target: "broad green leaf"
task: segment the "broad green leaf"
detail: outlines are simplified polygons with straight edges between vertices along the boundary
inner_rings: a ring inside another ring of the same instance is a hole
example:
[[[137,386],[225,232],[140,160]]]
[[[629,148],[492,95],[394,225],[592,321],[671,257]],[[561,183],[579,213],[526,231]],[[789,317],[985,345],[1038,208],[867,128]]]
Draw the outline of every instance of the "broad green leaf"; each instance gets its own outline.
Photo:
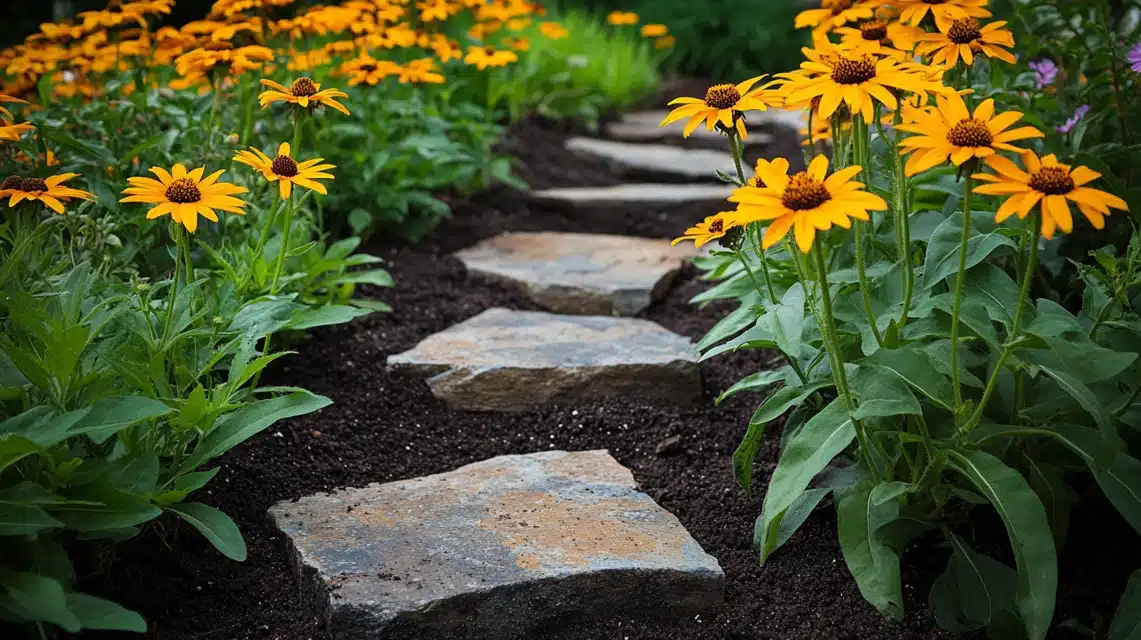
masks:
[[[744,348],[753,349],[774,349],[779,348],[772,333],[758,319],[757,324],[749,329],[741,333],[736,337],[716,345],[705,351],[700,355],[700,360],[704,361],[714,356]]]
[[[346,303],[373,312],[382,312],[386,313],[392,311],[392,307],[382,301],[365,298],[353,298]]]
[[[1030,640],[1044,640],[1053,616],[1057,583],[1057,562],[1056,551],[1043,505],[1023,477],[991,454],[981,451],[950,451],[949,457],[950,466],[966,477],[992,504],[1003,520],[1014,552],[1018,573],[1018,609]]]
[[[1014,570],[984,555],[976,553],[962,539],[946,530],[953,551],[945,571],[933,586],[930,595],[930,603],[940,627],[955,632],[963,633],[980,629],[1016,610],[1017,575]]]
[[[1107,640],[1135,640],[1141,637],[1141,569],[1132,573],[1121,597],[1108,632]]]
[[[139,495],[149,494],[153,491],[158,480],[160,471],[159,457],[153,453],[142,453],[129,457],[120,458],[112,462],[114,469],[109,475],[111,480],[115,487],[127,493]]]
[[[1141,535],[1141,461],[1120,450],[1108,465],[1103,465],[1098,461],[1103,445],[1101,434],[1095,429],[1074,425],[1058,425],[1054,431],[1058,440],[1069,447],[1086,463],[1098,484],[1107,498],[1136,531]]]
[[[762,508],[762,543],[760,551],[760,560],[762,565],[775,547],[781,522],[788,509],[805,490],[814,477],[850,445],[855,437],[855,430],[843,397],[838,397],[806,423],[801,428],[788,442],[771,477]]]
[[[371,314],[370,310],[356,306],[342,305],[327,305],[319,307],[295,311],[287,327],[293,330],[307,330],[313,328],[347,323],[356,318]]]
[[[1019,296],[1018,284],[1004,271],[997,266],[989,263],[982,263],[970,271],[963,294],[970,298],[979,300],[987,310],[992,320],[1001,323],[1009,330],[1013,323],[1013,314],[1016,310]]]
[[[951,409],[954,404],[954,392],[949,379],[938,371],[928,354],[912,347],[906,347],[898,349],[882,349],[859,363],[861,367],[866,366],[878,367],[898,377],[910,386],[944,408]]]
[[[800,495],[786,511],[777,532],[775,545],[770,553],[774,552],[784,545],[799,529],[819,504],[832,490],[831,488],[816,488],[807,490]],[[763,521],[758,517],[755,527],[754,536],[754,544],[759,547],[762,543],[758,526]]]
[[[798,283],[790,287],[781,300],[780,304],[766,313],[758,322],[757,326],[772,335],[779,349],[793,359],[799,358],[800,354],[805,312],[806,297],[802,286]]]
[[[821,381],[804,387],[783,387],[764,401],[753,414],[745,436],[733,455],[733,464],[734,476],[738,483],[745,491],[747,496],[751,495],[751,476],[753,463],[768,423],[784,414],[791,408],[799,405],[820,389],[830,385],[826,382]]]
[[[200,503],[184,503],[176,506],[168,506],[167,510],[175,513],[198,530],[224,555],[229,558],[240,562],[245,560],[247,556],[247,549],[239,529],[229,516],[213,507]]]
[[[189,471],[231,449],[280,420],[314,412],[331,404],[329,399],[319,395],[299,391],[283,396],[251,403],[234,412],[220,418],[215,427],[197,446],[194,451],[178,468],[179,473]]]
[[[1077,496],[1066,484],[1064,474],[1058,467],[1024,453],[1028,481],[1031,487],[1039,497],[1043,504],[1054,536],[1057,549],[1062,550],[1067,534],[1072,506],[1077,500]]]
[[[40,446],[24,437],[15,435],[0,436],[0,471],[2,471],[25,457],[37,453],[41,450]]]
[[[759,301],[758,295],[750,292],[740,300],[740,306],[721,320],[697,343],[698,352],[704,352],[711,347],[736,334],[755,323],[757,316],[753,308]]]
[[[64,523],[50,516],[46,511],[35,505],[0,502],[0,536],[35,535],[46,530],[63,527]]]
[[[950,277],[954,277],[957,273],[963,224],[962,212],[957,212],[947,217],[936,229],[929,240],[924,267],[924,276],[922,288],[927,289]],[[1004,246],[1012,248],[1016,246],[1012,240],[998,233],[981,234],[972,230],[967,246],[966,268],[970,269],[981,262],[992,253]]]
[[[1110,379],[1124,371],[1137,360],[1137,354],[1104,348],[1091,340],[1084,333],[1072,334],[1061,337],[1042,335],[1037,336],[1049,346],[1049,350],[1035,349],[1023,349],[1018,352],[1019,357],[1034,364],[1065,372],[1080,382],[1090,384]]]
[[[857,420],[898,415],[922,415],[922,408],[910,389],[897,375],[879,367],[871,366],[861,366],[851,381],[851,387],[858,401],[858,407],[854,415]]]
[[[1099,401],[1091,389],[1069,373],[1049,367],[1041,366],[1041,370],[1057,383],[1059,387],[1078,402],[1086,412],[1092,416],[1097,424],[1102,434],[1104,444],[1102,457],[1121,448],[1121,444],[1111,415],[1105,405]]]
[[[390,287],[394,286],[394,282],[391,276],[387,271],[380,269],[352,272],[339,276],[332,280],[332,284],[367,284],[382,287]]]
[[[119,631],[125,631],[143,633],[147,632],[147,625],[145,620],[142,616],[115,603],[101,598],[79,593],[67,593],[67,604],[72,613],[78,618],[83,629]]]
[[[863,596],[885,616],[893,620],[901,620],[903,616],[903,600],[900,573],[899,555],[880,535],[879,528],[895,519],[899,512],[899,504],[893,499],[882,500],[877,498],[877,493],[889,485],[876,485],[868,480],[862,480],[840,498],[837,504],[838,530],[841,548],[845,561]]]
[[[765,389],[774,384],[785,381],[788,373],[792,370],[787,366],[777,369],[773,369],[760,371],[742,379],[720,394],[716,400],[715,405],[720,403],[727,398],[744,391],[757,392]]]
[[[66,595],[61,584],[55,580],[36,574],[23,572],[3,571],[0,575],[0,587],[5,593],[0,599],[0,610],[10,609],[20,618],[31,621],[47,622],[55,625],[70,633],[78,632],[81,628],[80,621],[69,608]]]
[[[86,435],[97,442],[102,442],[118,431],[143,421],[164,416],[173,411],[164,402],[141,396],[114,396],[101,399],[91,406],[90,411],[68,431],[68,436]]]

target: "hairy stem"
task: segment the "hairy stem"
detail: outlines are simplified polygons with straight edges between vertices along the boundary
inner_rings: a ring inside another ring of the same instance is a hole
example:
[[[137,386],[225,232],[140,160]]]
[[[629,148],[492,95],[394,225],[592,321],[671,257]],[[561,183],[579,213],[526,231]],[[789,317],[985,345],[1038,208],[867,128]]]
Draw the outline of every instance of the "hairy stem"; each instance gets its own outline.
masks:
[[[966,277],[967,248],[970,237],[971,223],[971,192],[973,188],[973,178],[966,177],[963,201],[963,225],[960,243],[958,260],[957,275],[953,293],[953,307],[951,321],[951,368],[956,407],[956,413],[962,404],[962,395],[959,368],[959,318],[962,295]]]

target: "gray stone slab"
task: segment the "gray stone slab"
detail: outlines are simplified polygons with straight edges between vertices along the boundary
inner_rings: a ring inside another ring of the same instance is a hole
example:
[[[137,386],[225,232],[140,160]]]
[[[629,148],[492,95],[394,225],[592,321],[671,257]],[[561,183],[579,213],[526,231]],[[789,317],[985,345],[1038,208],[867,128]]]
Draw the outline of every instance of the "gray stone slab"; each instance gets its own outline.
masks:
[[[268,515],[288,540],[303,593],[316,593],[325,608],[329,634],[339,640],[407,638],[514,638],[558,619],[593,620],[614,616],[682,617],[706,612],[723,602],[724,575],[715,558],[706,554],[675,517],[637,489],[632,474],[605,451],[549,452],[491,458],[442,474],[315,495],[275,504]]]
[[[453,407],[472,410],[519,411],[546,405],[586,402],[595,403],[601,398],[617,398],[633,401],[678,403],[693,401],[701,395],[701,380],[695,350],[690,340],[647,320],[598,316],[575,316],[494,308],[424,339],[411,350],[389,356],[386,363],[392,370],[425,376],[433,394]]]
[[[478,277],[504,282],[519,288],[530,298],[545,308],[560,313],[590,315],[634,315],[665,295],[684,262],[698,254],[689,243],[671,247],[668,240],[611,235],[547,232],[509,233],[488,239],[454,254],[463,262],[469,273]]]
[[[711,182],[719,182],[716,172],[720,171],[727,175],[735,175],[735,164],[729,152],[710,149],[694,149],[662,144],[640,144],[582,137],[567,139],[565,147],[573,153],[600,158],[618,166],[625,175],[650,179],[662,179],[703,180]]]
[[[625,142],[651,142],[667,140],[687,140],[707,147],[724,149],[728,148],[726,137],[715,129],[711,131],[702,126],[693,131],[688,138],[683,137],[684,121],[662,127],[658,125],[669,114],[668,110],[636,112],[623,115],[620,119],[610,123],[605,127],[605,132],[608,137]],[[745,141],[746,145],[761,145],[773,143],[774,138],[771,134],[759,131],[749,131]],[[748,112],[748,123],[754,123],[754,112]]]
[[[531,192],[531,199],[538,203],[575,208],[583,208],[630,205],[671,204],[695,202],[706,202],[728,206],[726,201],[733,191],[732,185],[724,184],[671,184],[634,183],[607,187],[580,187],[547,189]]]

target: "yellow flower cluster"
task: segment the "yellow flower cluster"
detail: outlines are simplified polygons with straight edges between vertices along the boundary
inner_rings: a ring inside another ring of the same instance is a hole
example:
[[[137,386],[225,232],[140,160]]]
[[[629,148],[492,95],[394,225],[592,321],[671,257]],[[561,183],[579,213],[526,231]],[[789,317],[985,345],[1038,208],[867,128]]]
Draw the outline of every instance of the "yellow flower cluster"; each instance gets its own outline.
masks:
[[[648,23],[641,26],[640,33],[642,37],[653,40],[655,49],[663,49],[673,47],[676,43],[675,37],[671,35],[667,26],[659,23]],[[633,12],[619,11],[612,11],[607,17],[608,24],[621,27],[638,25],[640,21],[639,15]]]
[[[849,151],[861,138],[866,148],[870,125],[894,124],[897,131],[913,135],[900,139],[897,153],[908,156],[904,173],[909,177],[949,163],[983,183],[973,193],[1009,196],[996,215],[999,222],[1014,214],[1024,219],[1040,204],[1041,234],[1049,239],[1058,230],[1069,233],[1073,226],[1070,202],[1099,230],[1111,209],[1127,209],[1120,197],[1085,186],[1100,175],[1087,168],[1062,165],[1054,156],[1041,157],[1013,143],[1044,135],[1031,126],[1014,126],[1024,115],[1014,111],[997,113],[994,99],[981,100],[970,110],[970,88],[946,82],[953,74],[961,83],[979,57],[1012,64],[1014,40],[1004,21],[979,22],[991,17],[987,0],[820,0],[820,7],[806,10],[796,16],[796,27],[812,29],[814,47],[804,49],[805,60],[796,71],[778,74],[764,85],[761,78],[710,87],[704,98],[678,98],[669,104],[678,106],[660,123],[664,126],[685,119],[684,136],[701,126],[727,134],[735,158],[740,159],[738,141],[746,136],[746,112],[780,108],[808,114],[808,142],[814,154],[816,142],[833,137],[843,138]],[[852,166],[845,162],[829,177],[825,156],[816,156],[806,170],[790,175],[790,162],[784,159],[758,162],[753,179],[738,175],[740,185],[729,199],[737,208],[708,217],[676,240],[694,240],[698,246],[753,223],[767,224],[761,247],[767,249],[792,232],[801,251],[808,253],[818,232],[834,227],[851,228],[851,219],[867,220],[869,211],[888,210],[887,203],[854,179],[865,169],[858,154]],[[610,18],[611,24],[628,24],[638,17],[615,12]],[[1019,154],[1025,170],[1002,153]],[[985,165],[997,173],[976,172]]]

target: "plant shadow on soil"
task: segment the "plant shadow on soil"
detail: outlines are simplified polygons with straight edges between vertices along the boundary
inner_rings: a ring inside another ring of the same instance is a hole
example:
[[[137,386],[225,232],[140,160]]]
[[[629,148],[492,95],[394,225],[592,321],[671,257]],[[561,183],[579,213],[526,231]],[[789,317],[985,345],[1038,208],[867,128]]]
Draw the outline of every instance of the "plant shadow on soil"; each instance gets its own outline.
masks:
[[[640,487],[674,515],[726,571],[726,605],[697,618],[651,622],[632,617],[563,625],[528,636],[567,640],[614,638],[847,638],[872,639],[950,637],[938,631],[926,602],[929,587],[942,568],[948,552],[930,543],[915,544],[902,558],[907,617],[900,623],[886,621],[862,598],[845,565],[836,539],[834,510],[826,503],[762,569],[750,544],[764,488],[778,457],[779,425],[772,425],[755,463],[753,497],[748,499],[732,479],[731,456],[760,397],[743,393],[714,408],[713,399],[733,382],[768,365],[774,354],[752,351],[719,357],[702,365],[706,394],[700,403],[679,408],[642,404],[635,398],[506,414],[453,411],[432,397],[423,381],[387,373],[384,358],[410,348],[420,340],[491,307],[537,308],[520,294],[493,284],[469,282],[461,264],[448,254],[504,231],[572,231],[670,238],[712,211],[708,205],[630,208],[568,213],[529,205],[526,196],[501,187],[472,198],[452,200],[454,215],[423,243],[412,247],[375,242],[367,250],[388,260],[397,286],[390,291],[364,286],[362,294],[388,301],[395,311],[316,331],[295,346],[299,352],[268,373],[266,384],[300,385],[332,398],[335,404],[316,414],[281,423],[224,456],[217,478],[196,497],[231,514],[247,539],[250,558],[242,564],[225,559],[192,530],[171,520],[114,549],[115,556],[89,568],[80,586],[142,612],[152,624],[150,637],[173,640],[270,638],[288,640],[323,637],[316,606],[300,600],[283,541],[268,523],[265,511],[276,502],[317,492],[438,473],[498,455],[551,450],[606,449],[633,472]],[[1089,506],[1078,509],[1063,559],[1058,621],[1073,617],[1089,624],[1095,611],[1109,615],[1137,556],[1135,536],[1113,512]],[[566,154],[561,146],[567,132],[525,121],[508,136],[504,149],[521,158],[519,174],[535,188],[618,184],[613,168]],[[641,315],[696,341],[733,307],[720,303],[698,309],[687,300],[708,287],[689,266],[667,298]],[[976,536],[979,548],[1003,548],[1005,536],[998,524],[984,520]],[[764,154],[798,154],[794,134],[785,131]],[[680,447],[658,453],[658,444],[680,435]]]

